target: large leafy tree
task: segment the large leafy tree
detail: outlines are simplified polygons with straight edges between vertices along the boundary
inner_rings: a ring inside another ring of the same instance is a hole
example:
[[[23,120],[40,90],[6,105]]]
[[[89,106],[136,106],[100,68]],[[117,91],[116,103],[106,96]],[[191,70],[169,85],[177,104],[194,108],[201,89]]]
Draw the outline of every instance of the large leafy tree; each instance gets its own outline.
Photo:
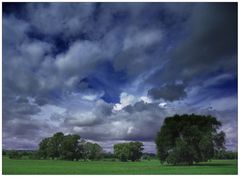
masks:
[[[157,134],[156,141],[158,156],[161,162],[165,162],[172,164],[188,164],[190,165],[196,162],[206,161],[213,158],[215,149],[216,150],[224,149],[225,135],[223,131],[219,132],[217,131],[221,124],[215,117],[198,115],[190,114],[192,115],[176,115],[172,117],[167,117],[164,122],[159,133]]]
[[[49,147],[48,145],[48,152],[50,157],[53,158],[59,158],[61,154],[61,148],[64,137],[64,134],[62,132],[58,132],[54,134],[53,137],[52,136],[48,143]]]
[[[39,144],[39,148],[38,153],[40,157],[46,159],[48,157],[49,157],[48,147],[49,145],[50,138],[46,138],[42,140]]]
[[[78,135],[66,135],[63,140],[62,142],[61,149],[61,158],[68,160],[74,160],[74,159],[78,160],[80,158],[80,154],[79,154],[80,152],[78,151],[79,147],[79,145],[78,141],[80,140],[80,136]]]
[[[63,133],[59,132],[57,133],[56,133],[51,137],[43,139],[39,144],[39,148],[38,153],[39,157],[44,159],[49,158],[55,159],[55,158],[59,159],[70,160],[88,159],[93,160],[98,160],[101,158],[102,152],[102,147],[99,145],[95,143],[91,143],[87,142],[78,135],[74,135],[68,134],[70,135],[64,135]]]

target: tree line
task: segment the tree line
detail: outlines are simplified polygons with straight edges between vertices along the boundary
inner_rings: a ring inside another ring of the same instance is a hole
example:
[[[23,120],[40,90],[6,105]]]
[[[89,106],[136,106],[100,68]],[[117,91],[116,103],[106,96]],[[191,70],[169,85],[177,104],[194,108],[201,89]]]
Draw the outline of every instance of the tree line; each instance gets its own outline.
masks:
[[[166,118],[156,137],[155,141],[157,149],[157,156],[161,163],[166,163],[175,165],[180,164],[186,164],[191,165],[195,163],[207,161],[211,159],[236,159],[237,156],[237,152],[226,151],[224,146],[225,142],[225,133],[218,130],[221,124],[215,117],[198,115],[193,114],[189,115],[176,115]],[[45,138],[40,142],[38,151],[32,153],[34,158],[43,159],[83,160],[98,160],[105,158],[119,159],[121,161],[133,161],[148,160],[156,157],[155,155],[143,154],[143,143],[141,142],[118,143],[113,146],[113,153],[105,153],[100,145],[96,143],[87,142],[78,135],[65,135],[61,132],[57,132],[51,137]],[[12,156],[19,157],[16,152],[12,152]]]
[[[139,142],[120,143],[114,145],[114,153],[108,153],[104,152],[102,147],[99,144],[95,143],[88,142],[83,139],[78,135],[71,134],[65,135],[61,132],[57,132],[51,137],[45,138],[39,143],[39,147],[38,151],[12,151],[8,152],[9,158],[20,159],[24,156],[28,156],[32,159],[53,159],[77,161],[80,160],[99,160],[103,158],[116,158],[122,161],[127,161],[129,160],[134,161],[139,161],[142,155],[143,143]],[[3,155],[5,155],[7,151],[3,151]]]
[[[63,133],[59,132],[50,137],[51,138],[46,138],[41,141],[39,145],[39,150],[38,152],[40,157],[46,159],[46,158],[59,159],[70,160],[74,160],[78,161],[79,159],[88,160],[86,159],[93,160],[98,160],[102,158],[103,156],[103,150],[101,146],[100,145],[96,143],[86,142],[85,140],[81,139],[79,135],[64,135]],[[120,160],[123,161],[131,160],[132,161],[136,161],[140,159],[142,154],[143,146],[144,145],[140,142],[131,142],[127,143],[123,143],[115,144],[114,147],[114,156]]]

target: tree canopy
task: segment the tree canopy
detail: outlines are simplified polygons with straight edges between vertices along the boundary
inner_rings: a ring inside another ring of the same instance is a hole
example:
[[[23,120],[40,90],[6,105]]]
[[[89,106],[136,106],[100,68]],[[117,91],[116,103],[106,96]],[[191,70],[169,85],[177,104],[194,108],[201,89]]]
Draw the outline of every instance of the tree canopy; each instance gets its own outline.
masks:
[[[224,149],[225,137],[224,131],[219,132],[217,131],[221,124],[215,117],[198,115],[190,114],[192,115],[176,115],[172,117],[167,117],[164,122],[160,130],[157,135],[156,139],[157,151],[159,159],[162,163],[166,161],[167,163],[176,165],[177,164],[188,164],[190,165],[196,162],[206,161],[213,158],[215,149],[216,150]]]
[[[114,153],[117,158],[122,161],[128,161],[126,160],[136,161],[140,159],[142,155],[143,145],[143,143],[139,142],[130,142],[128,143],[123,143],[115,144],[114,147]]]
[[[84,159],[97,160],[101,159],[102,158],[103,150],[101,146],[96,143],[86,142],[88,143],[86,143],[83,145]]]
[[[46,158],[70,160],[75,160],[84,159],[84,160],[88,159],[93,160],[97,160],[101,158],[102,150],[101,146],[95,143],[94,144],[89,142],[84,141],[79,135],[74,135],[68,134],[70,135],[65,135],[61,132],[57,132],[59,133],[56,133],[51,137],[43,139],[40,143],[38,153],[40,157],[46,159]]]

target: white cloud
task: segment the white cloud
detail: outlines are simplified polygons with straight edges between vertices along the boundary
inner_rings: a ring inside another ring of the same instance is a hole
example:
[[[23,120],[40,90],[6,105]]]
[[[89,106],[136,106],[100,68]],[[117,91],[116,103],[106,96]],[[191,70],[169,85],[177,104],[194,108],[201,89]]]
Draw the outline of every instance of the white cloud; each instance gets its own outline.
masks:
[[[95,93],[87,94],[86,92],[86,94],[82,96],[82,99],[90,101],[94,101],[97,100],[104,95],[104,92],[103,91],[101,92],[97,93],[99,92]]]
[[[71,46],[68,51],[64,54],[61,54],[57,56],[55,63],[58,69],[62,72],[66,74],[73,74],[77,72],[79,74],[85,74],[90,71],[91,67],[92,67],[96,64],[95,62],[103,55],[102,51],[97,43],[86,41],[78,41],[71,45]]]
[[[41,120],[43,122],[48,123],[48,125],[50,125],[54,127],[58,127],[64,120],[59,119],[57,120],[51,119],[51,116],[55,114],[59,116],[63,114],[67,111],[65,108],[54,105],[47,104],[42,106],[41,105],[41,110],[38,114],[34,115],[31,117],[32,121],[33,121],[37,122]]]
[[[143,96],[139,98],[143,101],[145,102],[143,103],[152,103],[153,101],[150,97],[146,96]]]
[[[67,116],[69,118],[66,118],[67,124],[77,126],[77,127],[86,126],[93,124],[94,124],[101,119],[98,119],[94,113],[90,112],[77,112],[72,114],[71,114]]]
[[[158,106],[162,107],[166,107],[167,103],[166,102],[162,102],[158,104],[160,105]]]
[[[125,93],[127,92],[122,92],[120,96],[120,103],[115,104],[114,106],[114,110],[118,111],[129,105],[132,105],[138,101],[138,100],[135,96]]]
[[[157,42],[161,41],[162,37],[162,32],[158,30],[141,31],[134,29],[136,30],[132,30],[127,36],[124,41],[124,50],[126,50],[135,47],[145,47],[153,44]]]

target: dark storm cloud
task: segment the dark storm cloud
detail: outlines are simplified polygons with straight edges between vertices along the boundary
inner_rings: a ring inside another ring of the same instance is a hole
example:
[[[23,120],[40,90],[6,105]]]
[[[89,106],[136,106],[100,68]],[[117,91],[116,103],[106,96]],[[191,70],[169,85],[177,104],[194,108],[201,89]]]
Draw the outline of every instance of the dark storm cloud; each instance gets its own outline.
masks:
[[[233,3],[199,3],[195,5],[191,15],[186,23],[187,27],[188,27],[186,36],[183,37],[183,41],[181,42],[172,49],[171,59],[165,67],[154,74],[149,79],[149,81],[155,83],[173,81],[177,79],[190,82],[199,77],[207,77],[211,73],[221,70],[235,74],[237,63],[236,54],[237,56],[237,6]]]
[[[154,99],[161,99],[161,98],[167,101],[172,101],[184,98],[185,96],[186,98],[186,93],[184,89],[184,85],[165,85],[165,86],[158,88],[153,88],[148,91],[148,95]]]

